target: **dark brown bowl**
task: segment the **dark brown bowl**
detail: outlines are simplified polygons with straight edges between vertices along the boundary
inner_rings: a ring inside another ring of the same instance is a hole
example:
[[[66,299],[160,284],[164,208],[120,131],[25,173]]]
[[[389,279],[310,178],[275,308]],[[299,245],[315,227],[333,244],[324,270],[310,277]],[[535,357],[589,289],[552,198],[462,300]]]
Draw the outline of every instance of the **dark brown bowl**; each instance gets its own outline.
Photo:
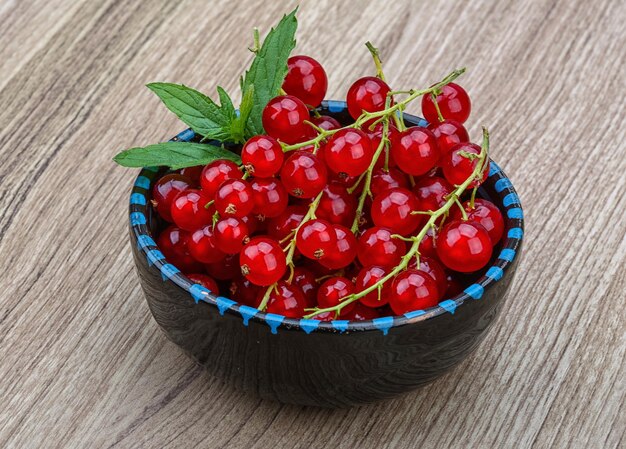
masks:
[[[498,315],[516,270],[523,236],[523,215],[519,199],[510,181],[494,162],[490,162],[489,177],[479,190],[479,196],[489,199],[500,208],[505,219],[504,238],[495,252],[490,266],[458,296],[444,300],[434,308],[359,322],[294,319],[262,312],[224,297],[217,297],[201,286],[192,282],[167,261],[156,245],[157,218],[150,206],[151,187],[159,175],[159,169],[143,169],[135,181],[130,200],[130,238],[138,274],[150,309],[156,321],[170,339],[212,374],[260,396],[288,403],[328,407],[350,406],[389,398],[434,380],[465,358],[477,347]],[[322,113],[331,115],[344,123],[347,119],[345,102],[324,101]],[[404,114],[406,125],[425,125],[424,119]],[[194,131],[186,130],[173,139],[183,141],[194,140]]]

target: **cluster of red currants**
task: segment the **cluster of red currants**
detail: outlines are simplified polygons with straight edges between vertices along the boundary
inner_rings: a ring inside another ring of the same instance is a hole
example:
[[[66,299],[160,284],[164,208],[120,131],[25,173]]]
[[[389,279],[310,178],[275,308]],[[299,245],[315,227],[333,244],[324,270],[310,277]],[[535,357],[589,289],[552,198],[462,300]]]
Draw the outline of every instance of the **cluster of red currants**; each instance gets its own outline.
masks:
[[[342,319],[362,320],[431,307],[462,290],[456,273],[474,273],[487,265],[505,226],[499,209],[489,201],[473,197],[463,202],[459,185],[475,188],[487,177],[487,160],[479,145],[472,144],[463,125],[470,113],[470,98],[460,86],[450,82],[422,96],[422,113],[430,125],[426,127],[407,127],[398,117],[399,104],[392,101],[394,93],[381,77],[364,77],[352,84],[347,95],[348,112],[355,121],[343,127],[335,118],[316,112],[327,91],[327,76],[320,63],[307,56],[290,57],[282,95],[271,99],[263,111],[263,125],[267,134],[252,137],[241,148],[242,167],[228,160],[217,160],[205,166],[187,168],[161,177],[153,188],[153,202],[161,218],[171,224],[160,233],[158,245],[167,259],[194,280],[214,292],[227,289],[234,301],[293,318],[308,316],[322,320]]]

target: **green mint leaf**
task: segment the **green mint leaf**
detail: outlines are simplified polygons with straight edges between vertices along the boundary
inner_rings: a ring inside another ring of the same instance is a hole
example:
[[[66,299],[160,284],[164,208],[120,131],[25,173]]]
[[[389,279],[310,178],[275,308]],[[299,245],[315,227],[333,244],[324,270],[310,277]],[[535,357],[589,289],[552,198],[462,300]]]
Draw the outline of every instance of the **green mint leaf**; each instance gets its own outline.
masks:
[[[228,104],[233,105],[228,96],[224,95],[228,99],[227,104],[220,107],[215,102],[205,95],[187,86],[170,83],[151,83],[146,86],[153,91],[163,102],[167,108],[175,114],[188,126],[198,134],[208,139],[213,139],[221,141],[233,140],[230,134],[230,126],[232,118],[229,114]],[[224,92],[219,94],[222,102],[223,100]]]
[[[244,141],[253,135],[246,133],[246,125],[254,104],[254,86],[249,86],[243,94],[242,101],[239,110],[239,116],[232,122],[231,131],[233,136],[239,141]]]
[[[247,131],[249,135],[263,134],[262,117],[262,111],[270,99],[278,95],[287,72],[287,60],[296,43],[295,38],[297,23],[295,15],[298,7],[290,13],[284,16],[275,28],[271,29],[265,38],[261,47],[257,52],[250,68],[245,74],[242,85],[242,92],[246,92],[250,86],[254,86],[254,102],[247,125]]]
[[[207,144],[184,142],[174,142],[170,141],[143,147],[132,148],[119,153],[113,158],[116,163],[125,167],[139,167],[164,166],[176,169],[200,165],[205,165],[217,159],[227,159],[241,165],[241,160],[239,155],[220,147]]]
[[[230,123],[236,118],[236,114],[234,106],[230,97],[226,91],[222,87],[218,86],[217,89],[220,101],[220,105],[221,105],[220,109],[227,118]]]

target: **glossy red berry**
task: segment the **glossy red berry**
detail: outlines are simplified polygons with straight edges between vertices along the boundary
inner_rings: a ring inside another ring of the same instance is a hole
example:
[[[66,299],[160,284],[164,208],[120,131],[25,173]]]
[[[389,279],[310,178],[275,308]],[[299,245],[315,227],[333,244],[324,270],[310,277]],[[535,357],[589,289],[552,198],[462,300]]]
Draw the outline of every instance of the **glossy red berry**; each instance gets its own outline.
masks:
[[[266,218],[276,217],[283,213],[287,207],[289,198],[286,190],[281,182],[275,178],[255,178],[250,184],[254,205],[252,212],[254,215]]]
[[[433,134],[435,136],[441,155],[448,153],[456,144],[469,142],[469,136],[467,131],[461,123],[453,120],[445,120],[442,122],[435,122],[430,124],[428,128]]]
[[[317,294],[317,300],[319,308],[329,308],[337,306],[347,299],[347,297],[353,293],[355,288],[353,283],[348,278],[337,276],[326,280],[320,287]],[[342,308],[340,312],[340,316],[344,316],[349,313],[354,309],[356,302],[353,301]]]
[[[437,305],[439,301],[439,293],[437,285],[433,278],[428,274],[420,270],[409,269],[396,276],[391,285],[389,297],[389,303],[394,313],[398,315],[417,310],[423,310]]]
[[[325,147],[324,152],[324,159],[329,168],[335,173],[340,174],[344,173],[350,176],[359,176],[367,170],[372,160],[374,152],[371,146],[371,142],[369,138],[363,131],[357,129],[347,128],[339,131],[332,135]]]
[[[288,58],[288,72],[282,86],[283,90],[288,94],[297,97],[307,105],[314,108],[320,105],[326,94],[327,88],[327,76],[325,71],[319,62],[308,56],[299,55]]]
[[[355,282],[356,288],[356,292],[361,292],[374,285],[380,281],[388,272],[386,269],[379,266],[371,266],[360,269]],[[391,286],[391,282],[389,281],[383,285],[383,287],[379,293],[378,288],[358,299],[360,303],[366,306],[375,308],[385,306],[389,301],[389,290]]]
[[[363,77],[354,82],[347,92],[347,104],[348,110],[351,116],[356,120],[364,111],[371,112],[382,111],[385,107],[387,95],[390,91],[389,87],[385,82],[378,78],[374,77]]]
[[[202,191],[195,189],[187,189],[177,194],[172,201],[170,212],[173,220],[176,225],[181,228],[188,231],[194,231],[212,222],[214,210],[205,207],[212,199]]]
[[[431,226],[427,231],[420,243],[418,250],[421,256],[432,257],[434,258],[437,257],[434,242],[435,241],[433,228]]]
[[[381,315],[379,311],[375,309],[366,306],[360,303],[357,303],[354,309],[344,317],[351,321],[363,321],[372,320],[380,317]]]
[[[195,231],[191,234],[187,245],[191,256],[196,260],[203,263],[210,263],[217,262],[224,259],[227,255],[217,248],[216,239],[212,225],[207,225]]]
[[[341,123],[334,118],[326,115],[320,115],[322,116],[312,118],[312,122],[318,127],[327,131],[341,128]]]
[[[439,259],[445,266],[453,270],[464,273],[477,271],[487,265],[491,257],[493,248],[489,234],[483,226],[476,222],[454,220],[447,223],[437,236],[436,241],[436,248]]]
[[[303,122],[310,120],[309,110],[301,100],[294,96],[288,95],[283,96],[278,96],[270,100],[265,107],[262,114],[262,120],[263,126],[267,134],[277,139],[290,144],[295,143],[306,136],[310,131],[311,127]]]
[[[440,153],[435,136],[427,128],[417,127],[410,127],[397,135],[391,143],[390,154],[394,161],[405,173],[416,176],[423,175],[432,169],[439,162]]]
[[[308,152],[302,151],[294,151],[286,160],[281,170],[280,174],[281,180],[290,195],[299,198],[313,198],[322,191],[327,182],[328,175],[326,167],[316,156]]]
[[[383,168],[378,168],[373,171],[371,180],[370,189],[374,197],[388,190],[400,187],[405,188],[409,188],[409,182],[407,177],[400,169],[391,167],[387,172]]]
[[[212,199],[221,184],[228,179],[241,179],[243,175],[238,166],[234,162],[227,160],[216,160],[206,166],[203,170],[200,179],[200,185],[205,194]]]
[[[279,241],[286,239],[297,227],[301,222],[306,214],[307,208],[302,205],[291,205],[286,208],[286,210],[278,216],[268,220],[267,231],[269,235]]]
[[[378,123],[371,129],[367,126],[363,126],[363,131],[367,134],[370,139],[372,148],[374,153],[376,152],[381,142],[384,129],[383,123]],[[387,162],[387,167],[395,167],[396,163],[390,155],[389,152],[389,145],[387,145],[380,154],[374,166],[376,168],[385,168],[385,162]],[[388,127],[388,138],[390,142],[395,140],[399,132],[396,127],[391,122]]]
[[[230,179],[223,182],[216,193],[215,198],[215,209],[223,216],[232,216],[240,218],[246,216],[251,212],[254,206],[253,191],[248,182],[241,179]]]
[[[441,92],[436,98],[438,106],[444,119],[454,120],[462,124],[466,121],[470,114],[471,110],[471,104],[470,99],[466,91],[460,86],[454,83],[451,83],[441,88]],[[425,119],[430,123],[437,123],[439,119],[433,100],[432,95],[428,94],[422,97],[422,112]]]
[[[206,264],[205,267],[208,274],[215,279],[223,281],[232,279],[240,275],[239,254],[232,254],[234,255],[229,255],[222,261]]]
[[[249,231],[248,227],[244,221],[238,218],[229,216],[221,219],[216,223],[214,229],[216,246],[223,252],[227,254],[236,254],[240,252],[249,237]]]
[[[349,265],[355,260],[357,253],[357,240],[353,233],[346,227],[335,224],[334,228],[337,239],[337,242],[334,250],[332,252],[318,262],[326,267],[335,270],[347,267]]]
[[[200,187],[200,179],[204,166],[202,165],[196,165],[198,166],[187,167],[180,169],[179,173],[189,179],[194,187]]]
[[[455,146],[447,154],[443,156],[440,162],[444,176],[452,185],[460,185],[471,176],[476,166],[480,161],[475,158],[466,157],[467,154],[471,154],[480,155],[481,149],[478,145],[470,143],[463,143]],[[469,187],[476,187],[486,180],[488,175],[488,164],[485,161],[483,175],[480,181],[477,180],[470,183]]]
[[[318,219],[306,221],[299,229],[296,235],[296,247],[304,256],[315,260],[319,260],[330,255],[336,248],[337,240],[335,229],[332,224],[324,220]]]
[[[284,281],[279,281],[276,288],[271,291],[267,305],[266,312],[285,316],[291,318],[300,318],[305,314],[306,301],[302,292],[299,287],[293,284],[289,284]]]
[[[248,306],[257,308],[262,298],[262,288],[259,286],[252,283],[241,275],[231,281],[229,289],[230,297],[237,302]]]
[[[152,199],[156,206],[158,214],[165,220],[172,223],[171,206],[174,197],[179,193],[192,187],[193,182],[189,178],[179,174],[174,173],[163,176],[157,181],[153,187],[152,194]]]
[[[267,237],[254,237],[243,248],[240,253],[240,264],[242,275],[256,285],[265,286],[271,285],[278,281],[284,274],[286,270],[286,258],[284,253],[277,241]]]
[[[168,261],[179,269],[184,272],[193,272],[201,270],[202,265],[195,260],[190,254],[188,249],[189,233],[175,226],[169,226],[161,232],[157,240],[157,245],[160,250]]]
[[[299,287],[302,291],[306,300],[306,305],[308,308],[312,308],[316,306],[317,291],[319,286],[318,285],[315,274],[309,269],[302,267],[295,267],[293,273],[293,278],[292,282]]]
[[[446,196],[450,194],[454,189],[450,183],[443,178],[434,176],[436,177],[428,177],[420,179],[412,189],[418,200],[419,210],[424,211],[435,211],[442,207],[446,202]]]
[[[356,198],[348,192],[346,187],[339,183],[335,182],[331,182],[324,188],[324,192],[320,200],[316,213],[317,217],[328,221],[334,224],[340,224],[344,226],[351,226],[356,214],[357,202]]]
[[[474,201],[474,208],[470,208],[470,202],[468,201],[463,204],[469,221],[475,222],[481,224],[488,232],[493,245],[496,245],[500,240],[503,234],[504,228],[504,220],[502,214],[495,204],[487,200],[478,198]],[[455,208],[451,216],[453,219],[462,220],[462,215],[460,209]]]
[[[374,198],[371,208],[371,216],[373,221],[376,226],[384,227],[389,229],[394,233],[405,235],[413,233],[423,221],[423,216],[411,212],[417,210],[419,205],[417,199],[413,193],[407,189],[403,188],[395,188],[383,192]]]
[[[334,311],[329,311],[331,312],[326,312],[320,313],[310,318],[320,321],[324,322],[328,322],[332,321],[336,319],[337,315]]]
[[[264,135],[258,135],[250,138],[244,145],[241,152],[241,156],[243,164],[247,172],[256,177],[264,178],[275,175],[281,168],[284,158],[284,154],[281,146],[277,140],[272,137]]]
[[[406,246],[405,242],[397,238],[392,238],[392,232],[386,228],[372,227],[365,231],[358,239],[357,252],[358,259],[364,267],[377,266],[388,268],[397,266],[401,259],[406,253]]]
[[[420,255],[419,266],[419,270],[420,270],[430,275],[437,284],[439,295],[439,299],[442,299],[448,287],[447,275],[441,263],[437,259]],[[416,259],[413,259],[408,268],[417,269]]]
[[[218,285],[214,279],[209,276],[204,274],[199,274],[193,273],[185,275],[193,282],[201,285],[208,290],[214,294],[219,296],[219,289]]]

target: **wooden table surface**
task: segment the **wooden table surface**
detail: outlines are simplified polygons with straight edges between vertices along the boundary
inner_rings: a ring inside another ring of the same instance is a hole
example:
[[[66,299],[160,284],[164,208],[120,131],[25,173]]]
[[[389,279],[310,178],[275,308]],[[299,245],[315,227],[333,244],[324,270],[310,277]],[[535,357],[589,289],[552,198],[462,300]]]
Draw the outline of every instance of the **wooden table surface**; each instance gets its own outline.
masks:
[[[442,379],[394,400],[347,410],[311,409],[258,400],[208,376],[167,339],[150,316],[135,274],[127,236],[127,199],[135,171],[114,166],[110,158],[121,149],[165,139],[184,128],[143,85],[151,81],[178,81],[212,94],[217,84],[235,92],[240,74],[250,62],[251,28],[256,25],[265,31],[296,4],[290,1],[113,0],[99,1],[76,0],[0,1],[0,447],[255,447],[497,447],[536,448],[556,447],[625,448],[626,308],[626,98],[626,3],[614,0],[426,2],[306,1],[301,5],[297,52],[316,56],[329,71],[330,98],[343,98],[351,81],[374,70],[363,42],[371,40],[381,49],[388,79],[395,88],[425,87],[457,66],[469,67],[462,81],[474,100],[469,133],[478,140],[481,123],[489,126],[492,136],[492,156],[514,181],[523,202],[527,224],[524,255],[503,314],[477,352]]]

